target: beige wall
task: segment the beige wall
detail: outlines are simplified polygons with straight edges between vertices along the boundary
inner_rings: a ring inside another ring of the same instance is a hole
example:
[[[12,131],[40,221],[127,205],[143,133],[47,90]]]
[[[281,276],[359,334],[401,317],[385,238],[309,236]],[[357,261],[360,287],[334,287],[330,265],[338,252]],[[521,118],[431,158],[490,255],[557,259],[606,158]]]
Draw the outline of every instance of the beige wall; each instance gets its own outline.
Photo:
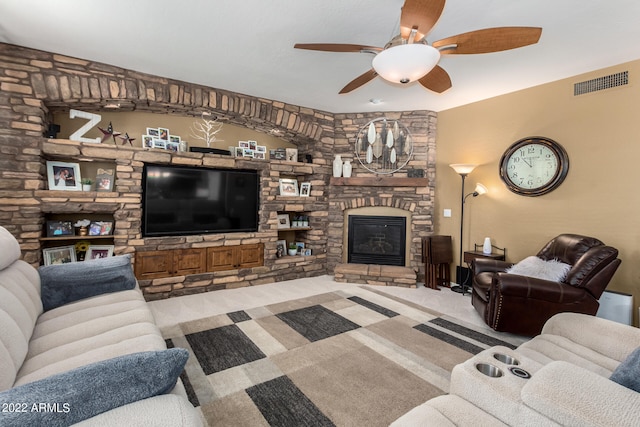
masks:
[[[90,138],[97,138],[103,135],[96,127],[105,129],[111,121],[115,132],[128,133],[131,138],[136,138],[132,145],[141,146],[142,142],[142,135],[146,133],[146,128],[169,128],[170,134],[180,136],[184,141],[188,141],[189,146],[205,147],[207,143],[192,136],[192,127],[194,123],[202,120],[198,118],[173,115],[125,111],[116,111],[112,112],[101,112],[101,122],[83,137]],[[244,127],[223,122],[223,127],[216,135],[217,141],[211,145],[211,148],[226,149],[230,146],[238,146],[238,141],[256,140],[259,145],[265,145],[268,149],[283,147],[295,147],[295,145],[273,136]],[[63,113],[54,113],[54,123],[59,124],[61,128],[58,138],[67,138],[88,121],[81,118],[69,119],[69,112]],[[118,144],[123,143],[118,138]]]
[[[496,245],[507,248],[507,260],[515,262],[536,252],[555,235],[568,232],[593,236],[619,249],[622,263],[608,289],[633,294],[635,308],[640,304],[640,194],[637,174],[640,157],[640,86],[635,82],[640,74],[640,60],[628,63],[441,112],[438,116],[435,227],[437,234],[452,235],[456,261],[459,247],[461,178],[448,165],[452,163],[473,163],[479,165],[467,178],[465,193],[471,192],[478,181],[487,186],[489,193],[478,198],[468,198],[465,207],[465,227],[462,249],[468,250],[474,242],[480,243],[488,235]],[[570,162],[569,174],[563,184],[553,192],[539,197],[523,197],[510,192],[499,177],[499,162],[502,154],[512,143],[527,136],[546,136],[558,142],[568,151]],[[573,97],[573,83],[629,70],[629,85]],[[454,210],[450,219],[442,216],[445,208]]]

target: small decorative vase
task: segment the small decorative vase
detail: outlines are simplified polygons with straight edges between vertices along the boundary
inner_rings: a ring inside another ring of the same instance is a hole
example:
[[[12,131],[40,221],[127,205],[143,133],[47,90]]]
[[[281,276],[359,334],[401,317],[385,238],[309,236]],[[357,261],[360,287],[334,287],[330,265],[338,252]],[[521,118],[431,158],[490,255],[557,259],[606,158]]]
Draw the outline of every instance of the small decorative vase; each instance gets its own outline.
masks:
[[[79,231],[79,235],[82,236],[86,236],[88,233],[88,228],[85,226],[81,227],[80,227]]]
[[[180,152],[187,152],[188,150],[188,146],[186,142],[185,141],[181,141],[179,144],[179,148],[178,146]]]
[[[333,163],[333,177],[339,178],[342,174],[343,167],[343,163],[341,157],[341,155],[337,154],[336,153]]]
[[[295,256],[297,253],[297,249],[288,249],[288,254],[291,256]]]
[[[491,254],[492,252],[492,247],[491,240],[489,237],[485,237],[483,245],[483,254]]]
[[[82,190],[85,191],[91,191],[92,185],[90,184],[83,184],[82,186]]]
[[[351,161],[346,159],[343,165],[343,177],[347,178],[351,177],[352,173],[352,168]]]

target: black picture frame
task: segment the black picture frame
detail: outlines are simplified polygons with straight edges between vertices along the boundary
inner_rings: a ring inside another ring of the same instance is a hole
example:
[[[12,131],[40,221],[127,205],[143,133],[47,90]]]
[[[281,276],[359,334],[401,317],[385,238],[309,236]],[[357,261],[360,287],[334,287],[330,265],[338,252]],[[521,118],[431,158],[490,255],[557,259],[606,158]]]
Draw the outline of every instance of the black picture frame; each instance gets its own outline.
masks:
[[[55,237],[72,236],[75,234],[73,225],[72,221],[47,221],[46,226],[46,231],[47,237]]]

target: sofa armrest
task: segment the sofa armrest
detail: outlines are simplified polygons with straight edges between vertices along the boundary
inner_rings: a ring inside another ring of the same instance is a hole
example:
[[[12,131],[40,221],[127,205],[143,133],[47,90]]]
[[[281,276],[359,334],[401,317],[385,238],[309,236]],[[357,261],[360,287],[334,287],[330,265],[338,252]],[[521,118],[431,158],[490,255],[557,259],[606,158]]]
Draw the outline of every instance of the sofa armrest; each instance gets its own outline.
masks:
[[[185,398],[172,394],[167,394],[142,400],[116,408],[75,424],[78,427],[99,427],[152,425],[156,427],[198,427],[203,426],[202,418],[198,410],[191,405]]]
[[[526,406],[562,425],[569,426],[637,426],[640,419],[640,394],[624,387],[606,378],[578,366],[562,361],[555,361],[545,366],[533,375],[521,391],[521,399]]]
[[[588,315],[573,313],[559,313],[550,318],[545,324],[542,330],[542,334],[547,334],[561,336],[583,346],[621,362],[636,348],[640,345],[640,329],[609,320]]]
[[[44,312],[66,304],[83,299],[107,293],[134,289],[137,284],[131,264],[131,256],[125,255],[66,264],[43,266],[38,269],[41,281],[41,295]]]
[[[475,275],[486,272],[492,273],[503,272],[508,268],[512,266],[513,264],[509,262],[497,260],[486,258],[475,258],[472,263],[472,266],[474,274]]]

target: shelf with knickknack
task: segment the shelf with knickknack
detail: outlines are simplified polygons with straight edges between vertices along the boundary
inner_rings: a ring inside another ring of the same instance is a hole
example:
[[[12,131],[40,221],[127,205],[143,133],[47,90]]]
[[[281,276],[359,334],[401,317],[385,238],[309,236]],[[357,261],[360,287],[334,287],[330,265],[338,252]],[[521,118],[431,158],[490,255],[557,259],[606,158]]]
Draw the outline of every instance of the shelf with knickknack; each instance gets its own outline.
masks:
[[[310,226],[310,212],[306,211],[298,212],[282,211],[277,213],[278,225],[278,240],[276,243],[276,257],[280,258],[288,256],[307,256],[312,254],[312,248],[308,247],[309,239],[307,233],[314,228]],[[282,248],[277,248],[282,245]]]

